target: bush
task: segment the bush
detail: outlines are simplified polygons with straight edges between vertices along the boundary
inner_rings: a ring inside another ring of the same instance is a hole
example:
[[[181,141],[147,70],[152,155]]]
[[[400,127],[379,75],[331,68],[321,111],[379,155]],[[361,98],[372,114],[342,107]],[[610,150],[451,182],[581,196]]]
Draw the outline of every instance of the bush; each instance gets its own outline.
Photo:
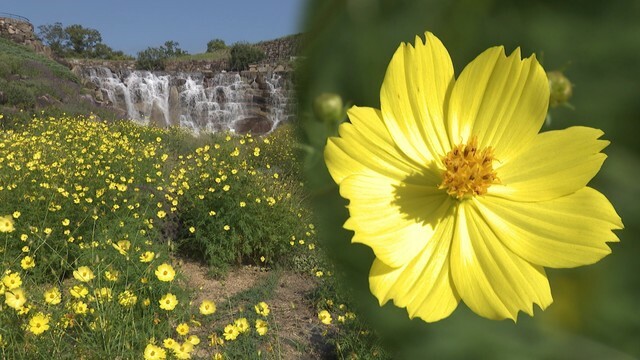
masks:
[[[238,71],[244,70],[248,69],[248,65],[259,61],[265,58],[265,54],[262,50],[255,46],[247,43],[235,43],[231,48],[230,52],[231,58],[230,62],[231,70]]]
[[[226,49],[227,47],[223,39],[214,39],[210,40],[207,44],[207,48],[206,52],[210,53],[213,52]]]
[[[165,70],[166,62],[169,58],[183,56],[189,53],[179,48],[179,43],[172,41],[166,41],[163,46],[157,47],[150,47],[138,53],[136,64],[137,68],[142,70],[157,71]]]

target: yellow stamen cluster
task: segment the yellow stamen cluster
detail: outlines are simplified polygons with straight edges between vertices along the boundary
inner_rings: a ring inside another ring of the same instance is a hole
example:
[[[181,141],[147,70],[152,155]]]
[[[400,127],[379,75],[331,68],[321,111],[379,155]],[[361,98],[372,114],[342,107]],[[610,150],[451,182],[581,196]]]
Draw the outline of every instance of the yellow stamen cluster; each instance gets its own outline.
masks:
[[[474,135],[467,144],[459,144],[444,156],[443,160],[446,170],[443,175],[443,180],[439,187],[441,189],[446,189],[447,193],[452,196],[460,199],[468,195],[483,195],[492,184],[499,182],[492,165],[494,160],[493,153],[493,149],[489,147],[482,149],[478,149],[477,139]]]

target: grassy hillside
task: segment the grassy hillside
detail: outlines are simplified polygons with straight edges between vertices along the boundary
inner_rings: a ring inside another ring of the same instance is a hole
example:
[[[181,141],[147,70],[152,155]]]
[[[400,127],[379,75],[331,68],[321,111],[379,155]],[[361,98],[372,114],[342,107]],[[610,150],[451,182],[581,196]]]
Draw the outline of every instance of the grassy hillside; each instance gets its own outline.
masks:
[[[80,80],[64,66],[23,46],[14,43],[9,40],[0,38],[0,112],[10,116],[15,121],[30,118],[32,112],[45,109],[55,113],[80,114],[95,113],[104,118],[115,118],[114,114],[107,110],[96,106],[91,101],[81,98],[84,90],[80,84]],[[4,127],[12,125],[4,123]]]

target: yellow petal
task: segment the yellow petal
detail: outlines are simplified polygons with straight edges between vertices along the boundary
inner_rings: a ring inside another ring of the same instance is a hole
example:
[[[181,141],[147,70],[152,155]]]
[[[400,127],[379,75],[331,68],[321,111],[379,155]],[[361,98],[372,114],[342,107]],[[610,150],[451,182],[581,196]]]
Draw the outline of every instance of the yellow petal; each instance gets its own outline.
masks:
[[[349,207],[350,217],[343,227],[355,232],[352,241],[364,244],[372,248],[377,258],[389,266],[396,267],[404,265],[416,256],[424,247],[427,241],[433,236],[437,222],[446,214],[453,201],[447,194],[437,189],[437,183],[433,184],[434,178],[428,176],[418,177],[405,183],[395,182],[388,178],[368,175],[353,175],[343,180],[340,186],[340,194],[350,200]],[[424,185],[413,184],[421,181]]]
[[[484,218],[503,244],[524,259],[532,263],[548,267],[572,267],[594,263],[611,252],[606,242],[619,240],[611,230],[623,228],[621,220],[608,200],[596,190],[587,187],[569,195],[549,201],[531,203],[517,202],[506,199],[488,196],[475,198]]]
[[[506,58],[503,47],[494,47],[485,51],[467,65],[454,85],[450,99],[447,117],[450,139],[452,144],[466,143],[472,135],[477,136],[480,147],[493,146],[496,159],[506,162],[527,146],[531,142],[542,126],[547,112],[549,97],[549,87],[546,75],[534,56],[521,60],[519,48]]]
[[[459,206],[454,236],[451,251],[451,273],[460,298],[475,312],[484,317],[495,320],[508,318],[516,320],[519,310],[533,316],[533,303],[537,304],[543,309],[550,305],[552,300],[549,284],[543,268],[529,263],[513,253],[503,245],[475,208],[472,201],[462,201]]]
[[[339,184],[347,177],[353,174],[366,173],[376,173],[399,180],[416,171],[420,167],[405,156],[393,142],[381,118],[380,111],[370,108],[354,106],[347,112],[352,124],[344,123],[339,127],[340,137],[333,137],[329,139],[324,153],[326,163],[329,171],[335,181]]]
[[[449,253],[451,241],[453,234],[454,217],[450,214],[439,223],[432,237],[426,242],[425,246],[415,258],[402,267],[393,268],[376,259],[371,268],[369,278],[371,292],[377,297],[381,305],[392,299],[395,305],[399,307],[406,307],[411,318],[419,317],[428,322],[434,322],[449,316],[457,306],[459,299],[454,289],[449,270]]]
[[[497,173],[502,184],[489,187],[489,193],[495,195],[521,201],[540,201],[552,199],[572,193],[586,186],[599,170],[607,155],[599,152],[608,145],[608,141],[597,139],[604,133],[600,130],[586,127],[571,127],[566,129],[541,133],[536,136],[530,147],[519,155],[498,168]]]
[[[426,33],[426,44],[417,36],[415,48],[410,44],[402,44],[395,53],[388,67],[382,86],[380,96],[382,114],[386,125],[395,141],[408,156],[422,163],[433,161],[440,162],[440,157],[451,149],[445,129],[444,118],[444,107],[454,80],[453,66],[446,48],[432,33]]]

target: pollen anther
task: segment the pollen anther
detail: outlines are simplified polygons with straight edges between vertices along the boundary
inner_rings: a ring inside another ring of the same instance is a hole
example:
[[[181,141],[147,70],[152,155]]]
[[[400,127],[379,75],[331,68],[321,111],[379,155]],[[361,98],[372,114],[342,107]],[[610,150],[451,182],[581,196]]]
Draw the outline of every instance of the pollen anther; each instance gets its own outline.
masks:
[[[500,183],[493,166],[494,157],[492,148],[488,147],[478,150],[477,137],[473,136],[466,144],[460,144],[446,154],[442,159],[446,169],[444,173],[442,182],[439,186],[440,189],[445,189],[448,194],[458,199],[468,196],[482,195],[486,193],[488,188],[493,184]]]

